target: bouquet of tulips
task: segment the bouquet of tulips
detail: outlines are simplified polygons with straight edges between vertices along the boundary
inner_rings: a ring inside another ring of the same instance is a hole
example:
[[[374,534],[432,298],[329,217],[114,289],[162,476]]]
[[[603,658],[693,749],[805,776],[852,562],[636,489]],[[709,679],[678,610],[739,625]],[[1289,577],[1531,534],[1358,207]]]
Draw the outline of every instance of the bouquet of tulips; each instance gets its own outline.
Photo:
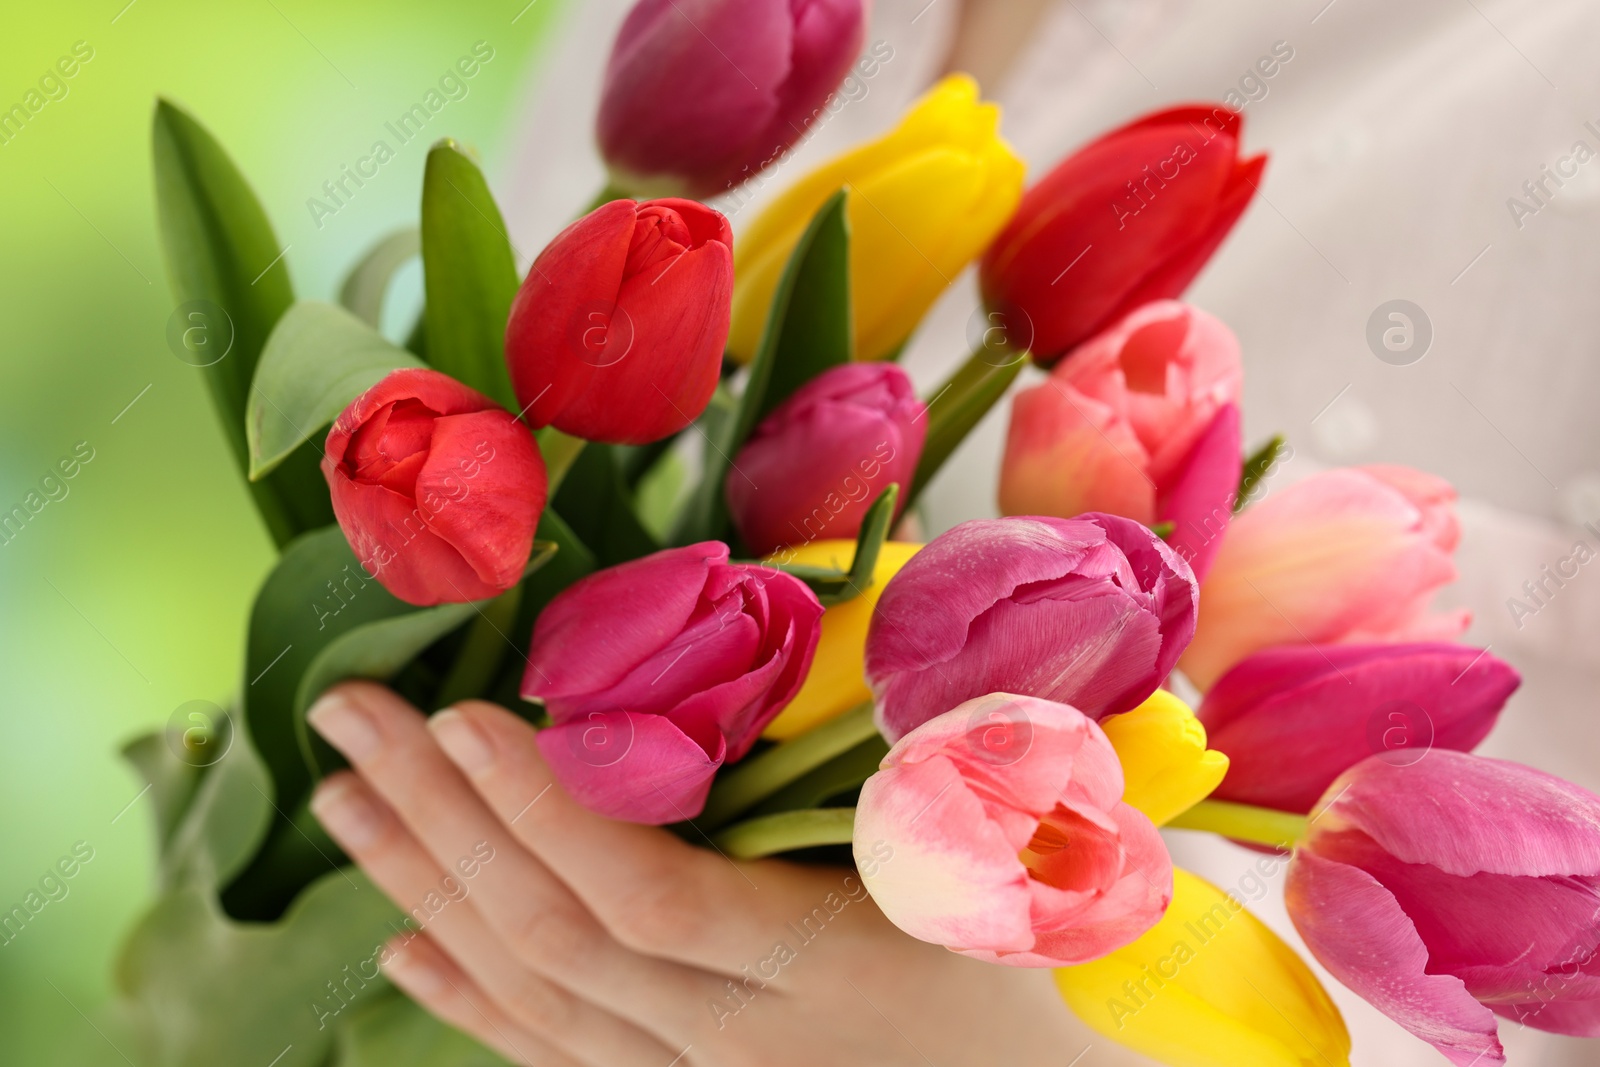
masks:
[[[1467,618],[1427,610],[1434,591],[1454,578],[1452,489],[1427,473],[1398,467],[1340,468],[1274,488],[1281,439],[1244,456],[1239,345],[1223,322],[1177,299],[1249,205],[1266,159],[1240,156],[1240,117],[1218,104],[1162,110],[1102,136],[1024,189],[1024,171],[970,78],[939,82],[886,134],[794,179],[738,237],[713,203],[759,173],[769,183],[862,51],[864,4],[734,0],[680,7],[643,0],[624,23],[610,60],[597,132],[613,183],[521,271],[487,183],[467,151],[443,140],[427,155],[419,226],[382,242],[350,272],[336,303],[296,298],[269,220],[217,141],[175,104],[159,104],[153,130],[161,225],[173,285],[234,456],[281,556],[254,599],[238,702],[216,720],[129,746],[158,799],[163,891],[127,943],[118,977],[141,1054],[161,1064],[295,1063],[477,1062],[488,1055],[425,1017],[379,978],[374,951],[401,919],[320,829],[306,801],[341,758],[307,727],[307,708],[337,680],[379,678],[428,710],[484,696],[539,725],[538,747],[562,789],[597,814],[674,829],[737,860],[792,852],[796,861],[853,863],[877,907],[906,934],[1000,966],[1052,968],[1065,1004],[1095,1030],[1169,1065],[1342,1064],[1351,1046],[1338,1012],[1309,966],[1242,901],[1280,871],[1293,924],[1324,969],[1459,1065],[1503,1063],[1495,1015],[1559,1033],[1600,1035],[1600,798],[1536,770],[1471,755],[1520,679],[1492,654],[1455,643]],[[971,429],[1031,365],[1012,401],[996,519],[974,519],[922,542],[916,500]],[[948,281],[976,261],[984,304],[979,343],[949,378],[920,395],[895,359]],[[1161,826],[1213,832],[1258,848],[1249,885],[1226,891],[1172,865]],[[426,305],[404,344],[377,330],[389,278],[420,250]]]

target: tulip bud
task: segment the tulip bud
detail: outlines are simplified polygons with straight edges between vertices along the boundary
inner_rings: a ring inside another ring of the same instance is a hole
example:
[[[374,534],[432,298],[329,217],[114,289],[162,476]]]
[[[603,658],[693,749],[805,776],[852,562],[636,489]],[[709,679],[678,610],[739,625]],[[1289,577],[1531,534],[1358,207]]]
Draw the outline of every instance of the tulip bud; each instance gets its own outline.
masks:
[[[1398,763],[1425,759],[1432,748],[1470,751],[1491,731],[1507,698],[1521,682],[1515,669],[1486,651],[1449,643],[1348,645],[1288,645],[1255,654],[1228,671],[1206,695],[1199,713],[1214,746],[1227,753],[1232,765],[1214,798],[1292,812],[1306,813],[1339,774],[1377,752]]]
[[[801,689],[763,733],[764,738],[777,741],[792,739],[872,699],[865,677],[863,662],[869,622],[885,585],[923,545],[888,540],[881,545],[870,584],[856,596],[827,608],[822,616],[816,654]],[[856,544],[853,540],[816,541],[778,553],[772,561],[832,568],[847,572],[853,564]]]
[[[896,517],[907,499],[926,433],[925,409],[905,372],[895,364],[849,364],[828,369],[794,392],[758,425],[737,456],[724,482],[730,511],[743,542],[756,554],[766,555],[779,548],[822,538],[854,538],[874,500],[892,482],[900,486]]]
[[[601,206],[566,228],[537,257],[512,304],[505,345],[512,382],[528,422],[592,441],[635,445],[658,440],[687,427],[709,402],[719,378],[731,297],[731,231],[725,218],[712,209],[688,200],[614,201]]]
[[[861,789],[854,826],[854,848],[863,883],[887,918],[910,935],[988,962],[1032,967],[1089,961],[1137,938],[1159,918],[1171,897],[1172,866],[1163,841],[1148,818],[1121,800],[1124,780],[1114,751],[1100,727],[1070,705],[996,692],[960,705],[901,737]]]
[[[1193,632],[1197,590],[1188,566],[1145,526],[1115,516],[1090,514],[1073,519],[1034,517],[966,521],[934,539],[889,582],[879,601],[868,636],[866,666],[880,730],[892,741],[958,703],[986,693],[1008,691],[1071,704],[1093,719],[1132,709],[1149,697],[1166,677]]]
[[[1568,782],[1517,764],[1440,749],[1409,766],[1374,755],[1331,783],[1288,870],[1285,898],[1289,914],[1310,951],[1336,978],[1458,1065],[1505,1063],[1495,1013],[1544,1031],[1600,1037],[1600,924],[1600,798]]]
[[[528,561],[547,490],[545,466],[528,429],[490,399],[442,373],[428,369],[396,369],[350,403],[331,426],[321,464],[338,522],[363,568],[396,597],[416,605],[472,601],[495,596],[517,584]]]
[[[1339,1011],[1306,963],[1238,900],[1182,868],[1174,871],[1173,900],[1162,918],[1139,939],[1095,961],[1054,971],[1055,983],[1069,1007],[1089,1026],[1111,1039],[1171,1067],[1348,1067],[1351,1041]],[[1254,885],[1275,871],[1282,859],[1264,855],[1248,875]]]
[[[1159,827],[1213,793],[1228,771],[1230,757],[1208,748],[1207,731],[1187,705],[1169,691],[1159,689],[1133,710],[1104,719],[1100,724],[1117,753],[1125,781],[1124,801],[1144,813]]]
[[[1179,666],[1196,685],[1207,690],[1226,670],[1258,650],[1277,645],[1345,642],[1444,640],[1460,634],[1470,619],[1465,611],[1430,616],[1427,605],[1437,589],[1457,577],[1452,555],[1460,536],[1453,508],[1455,492],[1447,482],[1423,472],[1394,465],[1327,470],[1280,490],[1235,517],[1205,580],[1198,629]]]
[[[557,595],[536,620],[522,695],[543,702],[552,724],[538,734],[539,748],[558,780],[582,804],[608,817],[653,824],[682,821],[700,813],[717,767],[744,757],[766,726],[799,690],[816,648],[822,606],[804,582],[778,571],[754,565],[730,564],[727,546],[716,541],[663,551],[591,574]]]
[[[1047,366],[1145,302],[1179,296],[1212,255],[1248,205],[1265,165],[1265,156],[1239,159],[1240,115],[1221,105],[1182,107],[1155,113],[1108,133],[1067,158],[1026,193],[1011,222],[990,247],[982,262],[980,282],[986,304],[1016,332],[1031,334],[1034,359]]]
[[[730,352],[734,358],[747,362],[758,345],[779,280],[799,238],[823,203],[844,187],[850,242],[851,297],[857,360],[883,359],[902,344],[947,285],[986,246],[1010,216],[1020,196],[1025,167],[998,133],[999,108],[979,102],[977,84],[965,75],[950,75],[924,95],[888,135],[845,153],[803,177],[768,206],[739,239]]]
[[[1242,389],[1242,363],[1237,340],[1223,322],[1196,308],[1166,300],[1143,305],[1079,348],[1073,359],[1057,364],[1048,381],[1019,392],[1014,399],[999,492],[1001,512],[1068,517],[1092,510],[1121,515],[1149,526],[1165,520],[1175,524],[1171,542],[1201,577],[1229,522],[1242,465],[1236,408]]]
[[[704,199],[737,186],[776,161],[805,133],[857,58],[864,38],[866,0],[639,0],[622,24],[608,62],[597,124],[598,141],[616,185],[636,191]]]

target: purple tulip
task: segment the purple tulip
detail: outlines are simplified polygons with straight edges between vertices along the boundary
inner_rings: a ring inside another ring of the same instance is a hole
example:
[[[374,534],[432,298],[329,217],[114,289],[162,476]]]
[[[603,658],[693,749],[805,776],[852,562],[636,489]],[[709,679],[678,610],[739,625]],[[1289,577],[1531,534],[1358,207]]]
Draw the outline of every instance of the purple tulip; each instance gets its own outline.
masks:
[[[802,136],[855,62],[863,43],[867,0],[639,0],[622,24],[608,63],[597,126],[598,141],[616,183],[632,191],[703,199],[737,186],[776,160]]]
[[[875,696],[879,728],[891,742],[968,699],[999,690],[1069,704],[1093,719],[1133,709],[1163,682],[1195,631],[1197,588],[1190,567],[1149,529],[1131,520],[1092,512],[1073,519],[1023,517],[966,521],[931,541],[884,587],[870,626],[865,657],[866,676]]]
[[[699,814],[717,767],[745,756],[762,730],[796,694],[809,668],[818,637],[822,606],[804,583],[784,573],[753,565],[728,564],[728,547],[717,541],[662,551],[591,575],[558,594],[538,616],[521,693],[543,702],[552,724],[538,734],[539,749],[564,787],[585,806],[610,817],[649,824],[676,822]]]
[[[1335,977],[1461,1067],[1504,1064],[1495,1013],[1546,1031],[1600,1037],[1600,798],[1560,779],[1521,765],[1441,750],[1410,766],[1371,756],[1332,783],[1287,873],[1286,900],[1291,918],[1309,949]]]
[[[872,502],[890,482],[900,485],[899,507],[903,507],[923,447],[927,424],[925,406],[917,399],[908,375],[894,363],[851,363],[829,369],[794,392],[759,424],[736,457],[725,483],[728,505],[739,534],[752,553],[764,556],[779,548],[823,538],[854,538]]]
[[[1307,812],[1339,774],[1377,752],[1392,762],[1418,762],[1433,748],[1470,751],[1489,733],[1507,699],[1521,682],[1513,667],[1482,650],[1451,643],[1394,644],[1282,646],[1254,655],[1233,668],[1207,693],[1197,715],[1206,729],[1209,747],[1227,753],[1231,765],[1214,798],[1296,812]]]

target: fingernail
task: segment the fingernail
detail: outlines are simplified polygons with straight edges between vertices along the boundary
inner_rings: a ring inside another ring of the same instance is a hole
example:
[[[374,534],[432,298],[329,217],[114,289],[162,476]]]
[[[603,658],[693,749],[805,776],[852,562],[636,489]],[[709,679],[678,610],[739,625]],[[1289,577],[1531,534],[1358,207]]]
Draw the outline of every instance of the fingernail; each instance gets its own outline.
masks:
[[[320,697],[307,714],[307,720],[319,733],[353,762],[359,763],[375,754],[381,746],[381,737],[370,718],[341,694],[330,693]]]
[[[429,721],[429,727],[441,746],[454,763],[469,775],[476,776],[488,770],[494,761],[494,750],[483,733],[451,707],[434,714]]]
[[[432,997],[444,988],[445,983],[441,972],[429,962],[417,958],[415,954],[401,950],[382,965],[382,969],[402,986],[422,998]]]
[[[310,806],[313,813],[333,837],[343,845],[353,850],[359,850],[370,844],[377,838],[382,826],[382,816],[370,801],[349,778],[341,777],[324,782],[314,794]]]

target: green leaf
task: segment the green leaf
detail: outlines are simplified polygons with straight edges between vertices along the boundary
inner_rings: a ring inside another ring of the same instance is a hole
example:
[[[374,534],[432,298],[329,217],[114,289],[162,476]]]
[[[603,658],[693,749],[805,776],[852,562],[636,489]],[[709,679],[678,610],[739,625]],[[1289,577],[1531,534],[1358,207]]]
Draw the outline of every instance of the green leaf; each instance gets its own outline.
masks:
[[[519,284],[512,248],[502,218],[479,168],[448,138],[435,144],[427,156],[422,202],[422,246],[426,299],[425,313],[427,358],[432,365],[488,395],[512,411],[518,410],[505,361],[504,340],[511,304]]]
[[[210,1067],[273,1062],[273,1067],[325,1067],[340,1027],[353,1019],[358,1008],[392,988],[376,969],[376,958],[386,941],[402,930],[400,911],[357,869],[330,871],[304,890],[282,918],[271,923],[235,922],[223,912],[213,892],[204,884],[188,884],[166,892],[144,913],[125,942],[116,965],[117,1012],[132,1038],[130,1046],[139,1062],[174,1067]]]
[[[853,355],[848,268],[849,231],[845,220],[845,195],[842,189],[821,206],[796,244],[777,286],[761,340],[750,363],[745,384],[732,417],[721,423],[710,440],[715,445],[706,452],[702,481],[672,540],[681,545],[707,539],[728,539],[728,519],[723,485],[734,457],[761,418],[797,388],[823,370],[849,361]]]
[[[421,250],[421,233],[416,227],[406,227],[391,234],[372,247],[347,276],[340,289],[340,304],[376,330],[380,327],[382,307],[390,284],[397,271]]]
[[[593,442],[578,455],[559,491],[553,498],[553,505],[574,532],[593,552],[604,567],[656,552],[660,546],[642,524],[633,507],[632,496],[624,481],[619,462],[612,446]]]
[[[151,802],[154,808],[158,848],[164,853],[173,834],[190,805],[202,776],[202,768],[180,759],[169,738],[167,729],[143,734],[125,744],[121,750],[122,756],[132,765],[149,787]]]
[[[420,360],[381,337],[374,329],[344,309],[317,301],[302,301],[293,305],[278,323],[266,343],[248,398],[247,430],[250,454],[250,480],[263,478],[304,443],[317,437],[350,402],[396,368],[426,366]]]
[[[1234,499],[1233,508],[1234,513],[1239,513],[1252,498],[1258,486],[1272,468],[1285,444],[1285,436],[1281,433],[1273,436],[1269,441],[1246,460],[1242,468],[1240,484]]]
[[[906,506],[910,507],[956,449],[1006,391],[1026,362],[1026,353],[980,345],[928,401],[928,428],[922,453],[912,483]]]
[[[784,562],[781,555],[762,564],[785,572],[806,582],[826,608],[854,599],[872,585],[875,566],[895,513],[895,504],[899,491],[898,483],[890,483],[872,504],[861,523],[850,569],[846,571],[835,568]]]
[[[441,1022],[397,990],[392,990],[350,1010],[350,1021],[338,1030],[337,1053],[329,1067],[507,1067],[507,1062],[466,1035]]]
[[[388,681],[429,646],[467,621],[484,617],[484,609],[495,597],[485,601],[443,604],[420,609],[406,604],[404,612],[359,624],[326,644],[311,660],[300,679],[293,708],[293,721],[303,754],[314,774],[318,775],[342,764],[320,738],[312,735],[305,721],[305,713],[320,694],[341,680],[355,678]],[[540,568],[557,553],[554,543],[536,543],[524,576]]]
[[[158,100],[153,122],[153,152],[160,235],[171,285],[184,321],[192,321],[215,337],[232,339],[221,358],[201,369],[240,472],[249,467],[244,415],[256,365],[272,327],[294,300],[284,253],[257,198],[219,143],[192,117],[168,101]],[[313,450],[306,449],[269,479],[251,486],[251,494],[269,532],[280,547],[301,532],[332,521],[332,511]],[[226,322],[215,321],[215,308],[226,316]]]

